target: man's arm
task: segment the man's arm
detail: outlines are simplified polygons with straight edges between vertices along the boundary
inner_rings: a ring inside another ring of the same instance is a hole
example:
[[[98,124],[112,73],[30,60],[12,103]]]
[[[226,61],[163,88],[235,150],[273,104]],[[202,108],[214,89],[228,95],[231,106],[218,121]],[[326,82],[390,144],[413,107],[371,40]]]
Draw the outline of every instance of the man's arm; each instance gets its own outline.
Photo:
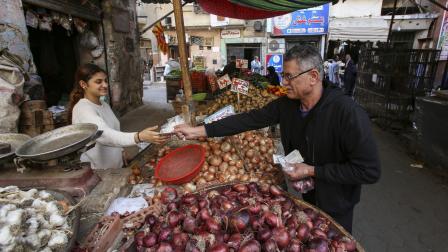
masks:
[[[343,130],[341,137],[343,151],[347,156],[347,161],[340,163],[329,163],[314,167],[315,178],[341,184],[371,184],[378,181],[381,173],[380,166],[380,162],[376,144],[371,130],[370,121],[366,113],[360,107],[356,107],[349,110],[352,112],[346,114],[344,121]]]
[[[279,98],[260,109],[252,110],[246,113],[239,114],[228,117],[210,124],[206,124],[205,127],[206,132],[209,137],[227,136],[237,134],[246,131],[258,129],[279,123],[280,117],[280,108],[281,104],[287,98]]]

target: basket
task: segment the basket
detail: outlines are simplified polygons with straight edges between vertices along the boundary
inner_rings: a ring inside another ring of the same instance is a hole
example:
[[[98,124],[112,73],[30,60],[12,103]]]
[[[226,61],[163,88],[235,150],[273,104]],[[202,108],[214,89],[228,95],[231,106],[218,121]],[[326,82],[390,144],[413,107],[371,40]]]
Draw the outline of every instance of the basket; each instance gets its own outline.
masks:
[[[163,182],[170,184],[181,184],[188,183],[198,175],[205,160],[205,150],[201,145],[191,144],[177,149],[171,152],[160,160],[157,165],[155,169],[155,177],[159,179]],[[184,175],[176,176],[170,176],[175,173],[175,169],[179,167],[182,167]]]
[[[279,189],[283,191],[284,195],[290,199],[298,206],[300,206],[306,208],[310,208],[317,212],[321,215],[329,220],[335,229],[341,233],[345,236],[356,241],[356,251],[359,252],[365,252],[364,248],[357,242],[355,238],[340,225],[331,217],[323,211],[312,205],[304,201],[299,199],[293,195],[281,189]],[[214,190],[218,190],[222,188],[232,186],[236,184],[248,184],[251,182],[228,182],[230,183],[226,183],[208,186],[209,187],[202,188],[196,192],[196,194],[200,194],[209,191]]]

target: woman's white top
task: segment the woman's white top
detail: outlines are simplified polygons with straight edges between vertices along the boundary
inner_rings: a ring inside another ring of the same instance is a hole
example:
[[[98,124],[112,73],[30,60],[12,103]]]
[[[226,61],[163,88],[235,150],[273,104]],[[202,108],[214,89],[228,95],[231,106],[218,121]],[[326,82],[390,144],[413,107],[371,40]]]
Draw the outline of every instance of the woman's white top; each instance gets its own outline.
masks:
[[[93,169],[121,168],[123,165],[122,155],[123,147],[131,146],[136,144],[134,137],[135,133],[126,133],[120,131],[120,123],[110,107],[107,103],[101,101],[101,105],[98,105],[85,98],[83,98],[74,106],[72,114],[72,123],[92,123],[97,125],[99,130],[103,131],[102,135],[96,141],[96,145],[81,156],[81,162],[90,162]]]

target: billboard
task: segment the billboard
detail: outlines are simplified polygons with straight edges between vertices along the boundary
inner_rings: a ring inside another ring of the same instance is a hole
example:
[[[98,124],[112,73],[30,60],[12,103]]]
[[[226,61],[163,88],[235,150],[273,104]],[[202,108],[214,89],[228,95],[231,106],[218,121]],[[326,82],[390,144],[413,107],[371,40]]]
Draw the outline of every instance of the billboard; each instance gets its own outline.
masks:
[[[277,36],[300,35],[322,35],[328,33],[329,9],[330,4],[326,4],[321,6],[300,10],[287,14],[273,18],[272,19],[272,35]]]
[[[448,18],[447,11],[444,11],[444,14],[442,22],[440,31],[438,44],[437,49],[440,49],[441,51],[439,60],[447,60],[448,58]],[[447,5],[445,6],[448,6],[448,2]]]
[[[266,68],[270,66],[272,66],[274,67],[276,72],[279,73],[279,78],[281,83],[281,77],[280,75],[283,71],[283,54],[269,54],[267,55],[266,56]]]

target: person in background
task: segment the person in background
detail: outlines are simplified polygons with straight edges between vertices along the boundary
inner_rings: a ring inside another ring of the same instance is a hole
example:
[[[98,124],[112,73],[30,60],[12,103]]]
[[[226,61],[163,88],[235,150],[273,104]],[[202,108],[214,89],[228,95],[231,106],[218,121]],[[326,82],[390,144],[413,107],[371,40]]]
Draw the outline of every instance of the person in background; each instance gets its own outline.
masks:
[[[270,66],[267,68],[268,74],[264,77],[266,77],[271,85],[275,85],[276,86],[280,85],[280,82],[279,77],[276,71],[275,70],[274,66]]]
[[[169,58],[169,59],[165,66],[164,75],[165,76],[169,75],[172,71],[176,70],[180,70],[180,66],[179,62],[178,62],[172,58]]]
[[[253,73],[256,73],[261,74],[261,62],[259,60],[258,56],[255,56],[253,60],[251,62],[251,69]]]
[[[335,66],[334,61],[333,59],[329,59],[328,62],[328,68],[327,72],[328,80],[331,84],[334,84],[335,83],[334,72],[334,68]]]
[[[339,62],[340,61],[338,56],[336,56],[335,59],[332,64],[333,64],[332,70],[333,80],[333,84],[338,87],[340,87],[340,78],[339,73],[340,69]]]
[[[234,77],[239,71],[236,67],[236,56],[232,56],[231,55],[230,60],[226,66],[224,68],[222,73],[223,75],[228,74],[230,78]]]
[[[349,97],[345,96],[341,90],[323,82],[323,62],[319,52],[311,46],[295,46],[284,54],[283,77],[282,81],[287,90],[287,96],[278,98],[262,108],[231,116],[204,126],[193,127],[184,124],[174,127],[179,136],[191,139],[204,136],[213,137],[234,135],[246,131],[262,128],[280,123],[281,140],[286,155],[297,149],[304,158],[304,163],[292,164],[293,170],[284,173],[291,182],[311,177],[315,180],[315,189],[302,195],[304,200],[315,205],[330,215],[349,232],[351,232],[355,205],[360,201],[361,185],[374,183],[378,181],[381,173],[378,153],[369,118],[365,111]]]
[[[351,97],[353,97],[355,87],[357,72],[356,66],[351,58],[350,54],[346,54],[346,59],[344,77],[344,84],[345,94]]]
[[[81,159],[82,162],[90,162],[93,169],[121,168],[123,165],[123,147],[136,145],[141,142],[146,142],[158,144],[165,142],[168,138],[160,136],[156,130],[157,126],[150,127],[138,132],[120,132],[120,123],[110,107],[110,106],[100,98],[108,95],[108,85],[106,72],[95,64],[85,64],[78,68],[75,77],[75,82],[74,87],[70,95],[69,110],[69,119],[73,124],[82,123],[89,123],[96,124],[99,130],[103,131],[102,135],[97,139],[95,147],[82,154]]]

